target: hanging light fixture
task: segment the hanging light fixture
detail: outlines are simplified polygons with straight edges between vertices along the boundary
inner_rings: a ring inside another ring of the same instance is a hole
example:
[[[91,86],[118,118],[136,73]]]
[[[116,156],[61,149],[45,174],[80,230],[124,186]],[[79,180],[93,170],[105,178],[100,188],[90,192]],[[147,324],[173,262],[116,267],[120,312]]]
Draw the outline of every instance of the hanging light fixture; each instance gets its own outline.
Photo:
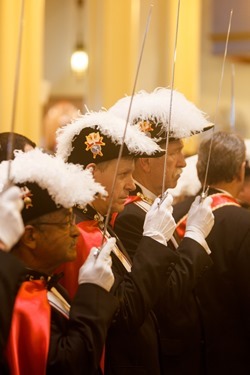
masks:
[[[71,56],[71,60],[70,61],[71,65],[71,69],[75,75],[79,78],[83,77],[88,67],[89,57],[88,59],[88,54],[86,51],[83,41],[82,32],[81,28],[83,19],[82,15],[83,5],[83,0],[77,0],[77,26],[76,24],[77,30],[77,42],[75,46],[75,48]]]
[[[71,68],[73,72],[77,75],[81,75],[80,76],[84,74],[88,67],[88,55],[83,45],[84,44],[78,44],[75,49],[71,56]]]

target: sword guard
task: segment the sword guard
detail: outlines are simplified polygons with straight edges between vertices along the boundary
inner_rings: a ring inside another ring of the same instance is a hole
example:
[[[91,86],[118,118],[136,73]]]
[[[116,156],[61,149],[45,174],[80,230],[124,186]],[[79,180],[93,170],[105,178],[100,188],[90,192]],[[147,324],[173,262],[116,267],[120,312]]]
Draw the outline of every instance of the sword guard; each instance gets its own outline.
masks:
[[[209,186],[207,186],[206,190],[202,191],[200,198],[200,203],[202,203],[204,201],[208,194]]]
[[[158,208],[160,206],[167,197],[168,195],[168,191],[166,190],[160,198],[160,201],[158,203]]]
[[[94,254],[93,254],[95,258],[99,258],[98,257],[100,253],[100,249],[98,247],[94,252]]]
[[[96,259],[97,259],[102,249],[105,245],[104,241],[99,247],[98,246],[94,252],[94,254],[93,254]]]

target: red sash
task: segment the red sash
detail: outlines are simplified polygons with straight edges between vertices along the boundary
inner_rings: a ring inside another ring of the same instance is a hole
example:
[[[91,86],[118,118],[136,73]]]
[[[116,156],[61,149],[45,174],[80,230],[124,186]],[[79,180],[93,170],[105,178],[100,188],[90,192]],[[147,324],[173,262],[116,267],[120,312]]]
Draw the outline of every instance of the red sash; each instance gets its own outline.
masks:
[[[217,193],[209,196],[212,197],[212,202],[211,206],[213,211],[227,205],[233,205],[241,207],[240,206],[240,205],[235,198],[226,194],[222,193]],[[177,224],[176,229],[177,232],[179,237],[182,238],[184,237],[186,226],[187,214],[181,218]]]
[[[12,375],[25,375],[29,374],[42,375],[46,374],[47,359],[50,339],[50,330],[51,308],[47,299],[47,291],[43,280],[35,280],[33,281],[27,281],[22,284],[17,295],[14,307],[11,328],[6,351],[6,355],[10,370]]]
[[[132,203],[136,201],[142,200],[140,196],[134,195],[136,196],[130,196],[126,199],[125,204],[126,205],[130,203]],[[114,213],[113,213],[110,221],[110,225],[114,228],[114,224],[117,216],[119,214],[116,212]]]
[[[68,292],[71,299],[73,299],[74,296],[78,287],[78,275],[80,267],[82,266],[86,259],[89,254],[90,250],[93,246],[97,247],[101,245],[103,236],[98,226],[98,222],[94,220],[80,222],[77,226],[80,232],[80,236],[78,238],[76,248],[77,255],[75,260],[72,262],[68,262],[62,265],[56,272],[64,272],[64,277],[59,281],[65,288]]]
[[[80,222],[77,226],[80,232],[80,236],[78,237],[76,249],[77,253],[76,261],[66,263],[57,271],[64,272],[64,277],[60,282],[65,288],[68,292],[71,298],[73,298],[75,294],[78,287],[78,276],[79,270],[85,261],[92,247],[97,247],[101,245],[103,239],[103,235],[98,226],[98,221],[92,220]],[[102,356],[100,363],[100,366],[104,373],[104,355],[105,357],[104,350]]]

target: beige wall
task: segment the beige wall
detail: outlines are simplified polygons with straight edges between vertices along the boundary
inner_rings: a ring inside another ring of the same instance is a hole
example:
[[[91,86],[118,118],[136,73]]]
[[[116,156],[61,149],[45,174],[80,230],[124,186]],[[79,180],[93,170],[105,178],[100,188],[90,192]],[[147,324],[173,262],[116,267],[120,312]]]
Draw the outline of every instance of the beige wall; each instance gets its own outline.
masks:
[[[172,71],[174,55],[174,47],[176,34],[177,20],[177,10],[178,1],[173,1],[159,0],[154,2],[150,26],[146,40],[140,71],[137,84],[137,90],[141,89],[152,90],[156,87],[161,86],[170,86],[172,82]],[[200,39],[199,35],[200,29],[200,0],[181,1],[179,16],[179,20],[174,81],[174,86],[185,93],[191,100],[197,100],[198,92],[199,60],[200,62],[199,49]],[[133,55],[134,63],[134,71],[132,71],[132,77],[134,77],[143,38],[150,2],[141,0],[138,13],[137,41],[134,46],[135,50]],[[132,84],[129,91],[125,92],[129,94],[132,90]],[[183,63],[185,60],[185,69],[183,69]],[[186,29],[190,30],[187,35]],[[121,91],[120,96],[124,94]]]
[[[201,60],[200,91],[200,104],[204,111],[210,114],[212,120],[215,119],[217,129],[221,128],[230,130],[229,119],[231,104],[231,70],[231,65],[234,64],[235,70],[234,87],[235,95],[236,121],[236,130],[244,137],[250,138],[250,113],[249,109],[250,93],[250,63],[246,63],[235,61],[227,55],[220,99],[217,114],[215,114],[216,111],[219,92],[219,83],[221,75],[223,58],[222,56],[218,57],[211,54],[212,42],[210,37],[211,33],[211,0],[203,0],[202,15],[202,31]],[[229,21],[230,11],[231,11],[230,4],[228,4],[228,9],[224,9]],[[235,7],[232,19],[232,25],[234,21],[234,15],[237,10]],[[249,12],[250,2],[245,2]],[[229,41],[230,44],[230,36]]]
[[[48,93],[52,97],[78,98],[79,102],[87,105],[89,109],[98,110],[101,106],[108,107],[123,95],[132,93],[136,71],[150,5],[153,4],[152,16],[143,54],[136,89],[152,90],[158,86],[170,86],[171,82],[176,24],[177,0],[85,0],[84,15],[81,26],[90,59],[89,69],[83,80],[77,80],[70,70],[69,59],[75,43],[77,15],[75,13],[75,0],[26,0],[26,15],[19,89],[15,130],[24,133],[37,142],[41,141],[43,104],[48,98]],[[222,63],[222,57],[211,55],[211,41],[209,35],[211,31],[211,0],[181,0],[174,85],[176,89],[183,92],[187,97],[209,114],[213,121],[218,94]],[[9,130],[10,126],[13,100],[13,85],[15,72],[19,16],[21,0],[0,0],[0,7],[0,122],[1,131]],[[237,62],[235,66],[235,85],[236,129],[244,136],[250,137],[249,125],[250,115],[248,110],[250,75],[250,65]],[[216,127],[227,127],[230,109],[231,61],[227,58]],[[194,138],[192,144],[198,141]]]
[[[41,87],[43,60],[43,24],[44,0],[36,0],[38,1],[27,0],[24,4],[24,16],[22,19],[22,28],[20,28],[21,12],[22,0],[1,0],[0,3],[0,105],[0,131],[10,131],[14,123],[14,131],[24,134],[36,142],[39,142],[40,136],[41,112]],[[20,61],[18,58],[18,47],[20,34],[21,36],[21,50]],[[16,85],[17,90],[13,89]],[[14,84],[16,79],[17,85]],[[15,108],[12,107],[16,103]]]
[[[46,4],[46,14],[49,19],[56,10],[61,13],[52,22],[46,19],[45,48],[45,78],[52,82],[51,91],[52,95],[82,95],[85,99],[88,107],[97,110],[102,106],[108,107],[125,94],[132,94],[140,54],[151,4],[153,4],[151,20],[146,38],[136,89],[142,89],[151,90],[158,86],[169,86],[171,81],[177,10],[177,1],[156,0],[152,2],[145,0],[85,0],[84,10],[85,14],[82,27],[90,58],[90,64],[88,72],[84,80],[80,81],[75,80],[69,69],[70,50],[74,42],[74,35],[72,35],[73,16],[72,1],[64,2],[65,9],[60,8],[61,0],[49,0]],[[175,79],[177,87],[188,95],[190,99],[197,100],[199,93],[199,67],[200,57],[199,52],[200,36],[200,0],[182,0],[180,15],[177,49],[177,58]],[[55,50],[60,57],[55,68]],[[60,50],[64,51],[65,59],[63,60]],[[182,63],[183,58],[185,62],[185,70]],[[65,27],[60,27],[60,21]],[[186,29],[190,30],[188,35]],[[63,46],[60,40],[64,41]]]
[[[84,103],[89,109],[98,110],[102,107],[108,108],[117,100],[126,94],[131,95],[135,84],[135,79],[149,15],[151,8],[151,15],[149,28],[147,33],[135,90],[145,89],[150,91],[159,86],[170,86],[172,81],[172,72],[177,16],[177,1],[156,0],[152,2],[145,0],[85,0],[82,30],[89,55],[89,69],[83,80],[76,80],[70,71],[69,64],[70,55],[75,42],[74,17],[74,1],[64,2],[60,0],[47,0],[46,4],[45,33],[45,63],[44,78],[51,84],[51,95],[56,97],[61,96],[68,98],[76,96],[82,97]],[[179,24],[177,46],[177,58],[174,79],[176,88],[183,92],[191,100],[196,102],[199,98],[199,81],[200,57],[199,53],[201,4],[200,0],[182,0],[179,17]],[[83,105],[81,110],[85,111]],[[52,16],[56,13],[56,17]]]

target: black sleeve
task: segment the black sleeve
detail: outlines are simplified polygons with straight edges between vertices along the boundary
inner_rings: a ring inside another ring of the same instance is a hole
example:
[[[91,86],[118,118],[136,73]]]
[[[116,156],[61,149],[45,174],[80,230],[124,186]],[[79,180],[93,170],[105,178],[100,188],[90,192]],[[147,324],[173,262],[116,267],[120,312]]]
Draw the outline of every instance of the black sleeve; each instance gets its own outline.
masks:
[[[11,254],[0,251],[0,299],[1,303],[0,316],[0,346],[1,354],[6,342],[8,337],[12,315],[12,313],[16,295],[17,293],[23,277],[25,274],[25,267],[16,257]]]
[[[100,361],[106,337],[108,328],[112,320],[113,315],[117,307],[117,301],[115,297],[97,285],[89,284],[81,284],[71,304],[70,319],[65,322],[65,318],[63,318],[63,326],[57,312],[53,311],[51,327],[51,337],[48,362],[47,370],[47,374],[87,375],[97,374]]]
[[[235,288],[241,305],[244,312],[244,319],[246,319],[246,334],[249,340],[250,334],[250,283],[249,272],[250,250],[250,231],[248,231],[245,236],[239,244],[237,251],[237,256],[231,261],[232,267],[232,276],[235,283]],[[240,305],[239,310],[240,312]]]
[[[164,294],[165,299],[166,297],[166,304],[171,305],[182,303],[187,296],[192,292],[196,284],[205,272],[212,264],[211,257],[206,252],[204,248],[197,242],[189,238],[184,238],[180,243],[177,253],[179,257],[176,265],[168,280]],[[137,245],[139,244],[142,237],[143,229],[143,225],[145,217],[145,212],[133,204],[128,204],[122,212],[116,218],[114,227],[116,232],[123,243],[127,251],[132,259],[137,249]],[[188,204],[192,203],[191,197]]]
[[[133,260],[133,264],[131,272],[126,272],[122,276],[120,271],[116,272],[116,266],[113,262],[113,268],[115,275],[115,283],[112,289],[113,293],[119,298],[119,309],[116,315],[114,324],[120,324],[126,327],[127,330],[132,332],[140,327],[145,320],[145,318],[156,303],[164,288],[166,282],[179,258],[178,254],[167,247],[148,237],[144,236],[140,242]]]
[[[138,245],[142,238],[144,221],[145,219],[145,212],[134,204],[128,204],[122,212],[117,215],[114,225],[114,229],[119,238],[125,247],[132,260],[138,247]]]
[[[185,300],[193,291],[196,285],[205,273],[210,267],[213,263],[211,257],[206,252],[204,248],[197,242],[192,239],[188,238],[183,238],[178,248],[178,252],[180,256],[179,261],[174,270],[171,274],[169,278],[167,283],[167,287],[164,293],[165,301],[168,308],[175,308],[181,305]]]

